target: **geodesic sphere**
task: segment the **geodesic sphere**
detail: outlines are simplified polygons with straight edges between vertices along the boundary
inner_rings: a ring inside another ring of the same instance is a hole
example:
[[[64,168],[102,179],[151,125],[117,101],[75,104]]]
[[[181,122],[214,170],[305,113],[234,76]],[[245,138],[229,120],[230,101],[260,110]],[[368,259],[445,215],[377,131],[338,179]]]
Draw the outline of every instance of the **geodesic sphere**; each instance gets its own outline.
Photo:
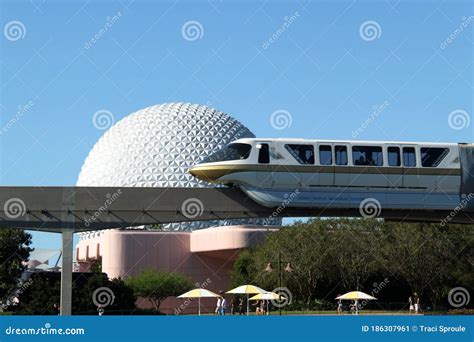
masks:
[[[91,150],[83,165],[77,181],[77,186],[172,187],[212,187],[213,185],[197,179],[188,173],[189,168],[234,140],[241,138],[254,137],[253,133],[241,123],[228,115],[213,108],[203,105],[184,103],[165,103],[140,110],[127,116],[108,129]],[[189,230],[221,225],[252,224],[263,224],[263,220],[255,219],[209,221],[167,224],[162,228],[172,230]],[[276,220],[275,224],[281,224],[281,220]]]

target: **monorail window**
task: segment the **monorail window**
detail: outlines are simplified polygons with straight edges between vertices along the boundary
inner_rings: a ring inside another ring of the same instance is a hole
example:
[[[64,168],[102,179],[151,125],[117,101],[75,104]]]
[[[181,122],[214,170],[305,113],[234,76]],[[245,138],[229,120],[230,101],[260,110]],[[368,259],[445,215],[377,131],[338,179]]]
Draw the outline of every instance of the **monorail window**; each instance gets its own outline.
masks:
[[[251,145],[240,143],[232,143],[203,160],[203,163],[217,162],[222,161],[239,160],[246,159],[249,157],[251,149]]]
[[[375,166],[383,166],[383,158],[382,147],[376,146],[353,146],[352,151],[353,157],[353,161],[354,165]]]
[[[423,167],[437,167],[446,156],[448,154],[449,150],[448,148],[422,148],[420,149],[421,157],[421,163]]]
[[[292,156],[301,164],[314,164],[314,147],[311,145],[302,145],[290,144],[286,144],[285,147]]]
[[[404,147],[403,150],[403,165],[406,167],[416,167],[416,159],[415,148],[411,147]]]
[[[320,164],[323,165],[332,165],[332,147],[329,145],[321,145],[319,146],[319,150]]]
[[[269,151],[269,145],[267,144],[261,144],[256,146],[259,148],[258,162],[262,164],[268,164],[270,160]]]
[[[388,165],[391,166],[400,166],[401,164],[400,155],[400,151],[399,147],[388,147],[387,151],[388,157]]]
[[[347,147],[346,146],[336,145],[335,148],[335,161],[336,165],[347,165],[348,163]]]

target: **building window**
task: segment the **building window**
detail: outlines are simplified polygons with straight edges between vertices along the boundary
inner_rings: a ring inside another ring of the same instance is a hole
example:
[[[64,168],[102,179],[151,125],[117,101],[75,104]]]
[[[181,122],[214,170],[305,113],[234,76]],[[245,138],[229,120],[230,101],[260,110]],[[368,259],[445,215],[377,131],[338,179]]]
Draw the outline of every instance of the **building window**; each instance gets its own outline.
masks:
[[[413,147],[404,147],[403,150],[403,165],[406,167],[416,167],[416,159],[415,148]]]
[[[261,144],[256,146],[259,148],[258,162],[262,164],[268,164],[270,159],[269,154],[269,145],[267,144]]]
[[[449,150],[448,148],[422,148],[420,149],[421,157],[421,163],[423,167],[437,167],[446,156],[448,154]]]
[[[376,146],[355,146],[352,148],[353,160],[354,165],[375,166],[383,166],[383,158],[382,147]]]
[[[401,164],[400,155],[400,151],[399,147],[388,147],[387,151],[388,155],[388,165],[391,166],[400,166]]]
[[[314,164],[314,147],[311,145],[304,145],[286,144],[285,147],[292,156],[301,164]]]
[[[335,147],[335,161],[336,165],[347,165],[348,163],[347,146],[337,145]]]
[[[323,165],[332,165],[332,147],[329,145],[321,145],[319,146],[319,150],[320,164]]]

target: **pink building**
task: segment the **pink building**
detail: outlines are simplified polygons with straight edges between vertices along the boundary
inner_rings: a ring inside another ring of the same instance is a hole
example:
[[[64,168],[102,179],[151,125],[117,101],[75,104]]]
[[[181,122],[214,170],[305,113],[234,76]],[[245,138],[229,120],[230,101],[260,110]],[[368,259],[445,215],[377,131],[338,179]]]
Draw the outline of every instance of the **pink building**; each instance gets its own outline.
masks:
[[[149,268],[180,272],[190,277],[195,282],[196,288],[200,286],[215,292],[222,290],[227,291],[230,287],[230,276],[235,260],[242,249],[249,248],[262,241],[271,230],[260,226],[227,226],[203,229],[190,232],[170,232],[142,230],[106,230],[94,237],[81,240],[76,247],[76,260],[79,265],[80,271],[88,271],[91,265],[96,262],[100,262],[102,266],[102,271],[112,278],[125,278],[130,275],[135,275],[144,269]],[[165,313],[186,314],[197,312],[197,301],[186,301],[169,297],[160,307]],[[207,299],[200,301],[204,312],[214,311],[215,299]],[[138,307],[150,307],[149,302],[143,299],[138,299]]]

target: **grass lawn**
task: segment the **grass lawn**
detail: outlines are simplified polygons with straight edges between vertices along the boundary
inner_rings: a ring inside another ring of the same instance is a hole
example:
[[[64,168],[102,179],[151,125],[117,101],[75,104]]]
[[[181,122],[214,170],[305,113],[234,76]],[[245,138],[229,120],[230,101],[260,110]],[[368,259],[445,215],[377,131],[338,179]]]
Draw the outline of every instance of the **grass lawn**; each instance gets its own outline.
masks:
[[[282,315],[298,315],[296,316],[304,315],[338,315],[337,311],[333,310],[318,310],[302,311],[298,310],[294,311],[288,311],[282,310]],[[361,310],[358,315],[410,315],[408,311],[401,311],[371,310]],[[445,315],[449,312],[445,311],[431,311],[429,312],[425,312],[420,315]],[[271,311],[269,315],[279,315],[279,311],[277,310],[275,311]],[[353,315],[351,313],[345,312],[341,316]],[[251,315],[255,315],[255,312],[252,312]]]

